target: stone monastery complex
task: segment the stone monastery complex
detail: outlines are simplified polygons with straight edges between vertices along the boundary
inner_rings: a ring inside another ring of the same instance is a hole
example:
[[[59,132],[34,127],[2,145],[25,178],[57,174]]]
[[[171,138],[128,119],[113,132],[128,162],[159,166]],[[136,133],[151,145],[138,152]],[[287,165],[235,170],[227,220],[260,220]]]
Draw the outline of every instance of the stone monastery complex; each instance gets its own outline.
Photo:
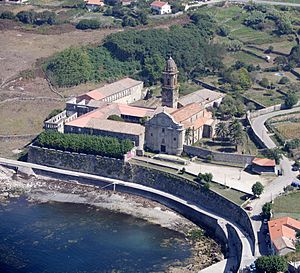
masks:
[[[216,121],[209,110],[213,107],[218,106],[221,102],[224,96],[223,94],[205,89],[200,90],[179,98],[178,70],[174,61],[171,57],[167,60],[163,75],[161,106],[154,108],[149,108],[134,106],[132,104],[144,99],[146,95],[143,86],[143,82],[128,78],[123,79],[100,88],[93,90],[67,101],[65,110],[59,114],[46,121],[44,125],[46,130],[56,130],[63,133],[69,133],[86,134],[115,137],[121,139],[129,139],[134,142],[138,152],[141,153],[144,149],[161,153],[180,155],[183,150],[183,145],[189,145],[204,137],[209,138],[214,136],[215,127]],[[121,118],[120,120],[111,119],[112,116],[117,116]]]

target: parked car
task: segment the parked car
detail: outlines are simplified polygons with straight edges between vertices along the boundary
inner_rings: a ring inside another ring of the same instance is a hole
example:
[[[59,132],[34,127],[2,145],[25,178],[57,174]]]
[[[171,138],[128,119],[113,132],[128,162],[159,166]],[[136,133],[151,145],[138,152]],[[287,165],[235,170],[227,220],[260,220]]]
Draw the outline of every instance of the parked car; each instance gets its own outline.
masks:
[[[294,181],[291,183],[291,186],[296,187],[300,187],[300,182]]]
[[[282,176],[282,170],[277,170],[277,174],[278,176]]]
[[[264,218],[266,219],[263,219],[263,223],[266,224],[268,223],[268,219]]]
[[[249,211],[252,211],[254,209],[250,206],[246,206],[245,209]]]
[[[299,171],[299,167],[294,165],[292,168],[292,171]]]

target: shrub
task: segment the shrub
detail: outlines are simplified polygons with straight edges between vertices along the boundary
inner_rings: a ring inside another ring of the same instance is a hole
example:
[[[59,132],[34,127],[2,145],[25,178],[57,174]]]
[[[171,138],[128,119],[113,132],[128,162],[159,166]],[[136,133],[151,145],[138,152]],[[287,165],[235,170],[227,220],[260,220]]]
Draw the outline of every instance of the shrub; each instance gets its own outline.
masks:
[[[15,16],[13,12],[9,11],[5,11],[1,13],[0,18],[1,19],[8,19],[12,20],[15,19]]]
[[[257,196],[260,196],[262,193],[264,189],[264,186],[259,182],[255,182],[257,183],[253,184],[252,189],[253,194]]]
[[[291,108],[298,102],[298,98],[296,94],[292,92],[290,92],[286,95],[285,100],[285,104],[287,108]]]
[[[131,150],[133,148],[133,144],[129,139],[124,140],[120,140],[116,138],[110,137],[95,136],[91,135],[73,134],[65,134],[59,133],[55,131],[45,131],[39,135],[35,143],[38,146],[48,148],[56,149],[64,151],[84,153],[105,156],[114,158],[118,158],[122,159],[124,154]]]
[[[282,77],[279,81],[278,83],[281,84],[285,84],[289,82],[289,79],[286,77]]]
[[[92,19],[85,19],[81,20],[77,23],[76,28],[79,29],[83,30],[90,29],[99,29],[100,27],[100,22],[96,20]]]
[[[123,122],[125,120],[123,118],[115,114],[113,115],[111,115],[106,119],[110,120],[119,121]]]
[[[286,272],[288,268],[288,264],[287,260],[283,257],[281,256],[273,255],[271,256],[262,256],[256,259],[255,263],[257,271],[257,272],[262,273],[267,272],[269,273]]]

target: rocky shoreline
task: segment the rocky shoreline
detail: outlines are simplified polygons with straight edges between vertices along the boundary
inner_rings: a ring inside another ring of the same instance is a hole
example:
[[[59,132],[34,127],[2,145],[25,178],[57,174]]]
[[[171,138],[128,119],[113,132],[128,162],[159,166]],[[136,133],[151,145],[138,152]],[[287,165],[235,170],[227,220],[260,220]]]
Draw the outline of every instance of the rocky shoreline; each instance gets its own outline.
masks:
[[[22,172],[16,173],[12,170],[0,166],[0,202],[9,202],[9,198],[17,198],[24,194],[29,202],[57,202],[80,203],[102,208],[131,215],[161,226],[184,234],[191,245],[192,255],[184,264],[175,262],[169,266],[167,272],[173,273],[196,272],[217,262],[223,259],[220,246],[210,238],[202,236],[193,241],[189,236],[191,231],[199,230],[198,226],[170,209],[159,203],[145,198],[129,194],[100,189],[98,187],[80,184],[75,181],[67,181],[59,180],[43,176],[29,175]]]

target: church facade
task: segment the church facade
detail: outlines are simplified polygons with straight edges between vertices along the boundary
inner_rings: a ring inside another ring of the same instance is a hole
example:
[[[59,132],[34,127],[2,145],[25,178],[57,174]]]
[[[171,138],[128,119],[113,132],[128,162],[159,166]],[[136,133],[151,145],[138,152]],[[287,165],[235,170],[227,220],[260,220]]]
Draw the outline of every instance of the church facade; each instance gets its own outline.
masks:
[[[178,70],[174,60],[170,57],[167,61],[163,74],[162,97],[162,110],[157,109],[156,114],[145,123],[145,148],[153,152],[180,155],[183,151],[183,145],[191,145],[193,144],[203,137],[210,138],[214,136],[216,123],[212,116],[212,113],[208,111],[203,100],[199,101],[196,100],[183,106],[184,105],[179,104],[179,87],[177,79],[178,75]]]

